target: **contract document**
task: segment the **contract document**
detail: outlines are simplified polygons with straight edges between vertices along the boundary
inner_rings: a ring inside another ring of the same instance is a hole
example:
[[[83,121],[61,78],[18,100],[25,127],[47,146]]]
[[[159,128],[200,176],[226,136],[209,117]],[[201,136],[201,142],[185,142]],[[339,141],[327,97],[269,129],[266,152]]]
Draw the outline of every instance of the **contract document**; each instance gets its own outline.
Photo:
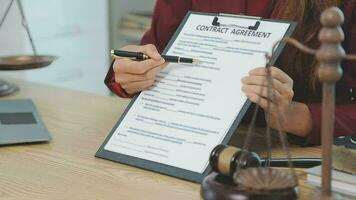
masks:
[[[132,102],[99,151],[97,156],[187,179],[199,180],[187,174],[204,174],[208,169],[210,151],[217,145],[221,143],[226,143],[233,133],[249,105],[246,97],[241,89],[242,85],[241,80],[252,69],[265,66],[266,62],[265,53],[270,52],[274,43],[291,32],[294,27],[292,22],[265,20],[254,18],[218,15],[219,25],[212,25],[216,15],[189,12],[166,48],[163,54],[185,57],[189,57],[203,61],[199,64],[170,63],[157,77],[153,86],[147,90],[140,93]],[[283,47],[279,46],[276,51],[280,51]],[[257,28],[255,25],[258,20]]]

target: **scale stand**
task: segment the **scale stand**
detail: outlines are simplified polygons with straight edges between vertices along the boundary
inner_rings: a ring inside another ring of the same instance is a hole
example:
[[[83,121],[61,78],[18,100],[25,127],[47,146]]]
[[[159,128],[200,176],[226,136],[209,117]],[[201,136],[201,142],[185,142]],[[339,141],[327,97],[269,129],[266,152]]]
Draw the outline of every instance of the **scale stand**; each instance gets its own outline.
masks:
[[[0,79],[0,97],[5,96],[11,95],[12,94],[18,91],[19,91],[18,85],[17,87],[15,84],[9,83],[4,80]]]
[[[8,71],[13,70],[19,70],[32,69],[44,67],[49,65],[58,57],[52,56],[48,56],[38,55],[29,28],[24,12],[21,0],[17,0],[18,5],[19,9],[21,15],[22,25],[25,29],[33,51],[33,55],[18,55],[14,56],[0,57],[0,70],[4,70]],[[1,79],[0,80],[0,97],[9,95],[14,93],[20,89],[14,84],[9,83]],[[15,0],[11,0],[0,22],[0,28],[1,28]]]

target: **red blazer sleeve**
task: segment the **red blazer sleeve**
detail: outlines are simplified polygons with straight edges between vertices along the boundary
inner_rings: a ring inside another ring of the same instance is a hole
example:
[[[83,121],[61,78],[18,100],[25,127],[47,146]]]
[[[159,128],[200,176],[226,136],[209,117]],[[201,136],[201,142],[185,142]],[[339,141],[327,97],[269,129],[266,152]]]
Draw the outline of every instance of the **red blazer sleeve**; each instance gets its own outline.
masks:
[[[334,136],[336,137],[343,136],[352,135],[356,134],[356,104],[347,104],[343,105],[336,105],[335,110],[335,121]],[[313,122],[313,127],[311,132],[306,139],[306,144],[311,145],[316,145],[320,144],[321,138],[321,105],[319,104],[308,104],[309,110],[311,111]]]
[[[113,61],[106,76],[104,82],[105,84],[110,90],[112,92],[123,98],[128,98],[129,96],[121,86],[120,84],[115,82],[115,78],[113,68],[113,63],[114,63]]]
[[[336,96],[337,100],[340,96],[344,96],[344,104],[337,104],[335,108],[335,124],[334,135],[335,137],[342,136],[352,135],[356,134],[356,61],[347,61],[342,64],[343,70],[343,75],[342,80],[339,81],[335,91],[340,93]],[[356,4],[356,0],[345,1],[343,12],[345,16],[345,23],[343,27],[346,36],[343,45],[347,53],[356,54],[356,14],[355,10]],[[316,144],[320,144],[321,136],[321,104],[307,104],[308,107],[312,115],[313,123],[312,131],[311,132],[306,139],[306,143],[309,145]],[[341,94],[340,92],[341,88],[342,89]]]
[[[188,10],[190,10],[192,5],[191,0],[157,0],[157,2],[153,14],[152,22],[150,30],[146,32],[141,41],[141,45],[148,44],[154,44],[157,48],[160,53],[164,50],[165,46],[166,46],[176,30],[182,20],[186,14]],[[119,96],[125,98],[130,96],[121,88],[120,84],[116,83],[112,67],[112,64],[106,77],[104,82],[110,90]]]

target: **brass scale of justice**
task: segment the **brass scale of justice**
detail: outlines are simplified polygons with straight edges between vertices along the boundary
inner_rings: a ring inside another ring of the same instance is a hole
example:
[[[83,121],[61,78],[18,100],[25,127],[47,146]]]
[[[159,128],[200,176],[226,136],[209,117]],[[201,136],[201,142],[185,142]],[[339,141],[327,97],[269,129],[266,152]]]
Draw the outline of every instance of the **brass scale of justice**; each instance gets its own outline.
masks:
[[[9,13],[12,6],[14,5],[15,1],[17,2],[21,17],[22,25],[25,29],[34,55],[19,55],[3,57],[0,57],[0,70],[6,71],[21,70],[33,69],[38,68],[45,67],[51,64],[58,57],[49,55],[38,55],[28,24],[25,16],[23,6],[21,0],[10,0],[4,14],[0,20],[0,30],[4,23]],[[0,97],[9,95],[18,91],[19,89],[15,84],[9,83],[1,79],[0,80]]]
[[[220,145],[216,146],[212,151],[210,157],[210,165],[214,172],[207,176],[203,181],[201,185],[201,197],[206,200],[219,200],[223,199],[230,200],[293,200],[299,198],[298,189],[298,179],[292,161],[286,138],[286,134],[280,128],[284,118],[282,113],[276,113],[279,117],[277,130],[282,147],[286,154],[288,164],[288,168],[284,169],[271,167],[271,131],[269,127],[266,128],[267,156],[262,167],[260,158],[256,153],[249,151],[254,130],[258,111],[258,106],[256,106],[247,133],[242,150],[232,146]],[[319,62],[318,75],[323,84],[322,109],[322,182],[321,192],[315,195],[314,199],[330,200],[333,199],[341,199],[341,197],[333,194],[331,190],[332,152],[334,121],[335,97],[335,85],[342,75],[342,70],[339,63],[344,59],[356,60],[356,55],[346,55],[341,43],[344,39],[344,34],[341,28],[344,18],[342,11],[336,7],[331,7],[322,12],[320,19],[322,27],[319,33],[319,39],[322,45],[316,50],[312,49],[289,37],[282,38],[273,45],[272,54],[266,53],[266,68],[267,74],[264,81],[270,86],[273,86],[269,63],[272,57],[273,51],[279,44],[284,43],[290,44],[305,53],[310,54],[315,56]],[[271,91],[267,90],[267,97],[271,97]],[[216,17],[212,23],[216,23],[218,19]],[[272,106],[268,105],[267,110]],[[264,92],[262,88],[260,93]]]

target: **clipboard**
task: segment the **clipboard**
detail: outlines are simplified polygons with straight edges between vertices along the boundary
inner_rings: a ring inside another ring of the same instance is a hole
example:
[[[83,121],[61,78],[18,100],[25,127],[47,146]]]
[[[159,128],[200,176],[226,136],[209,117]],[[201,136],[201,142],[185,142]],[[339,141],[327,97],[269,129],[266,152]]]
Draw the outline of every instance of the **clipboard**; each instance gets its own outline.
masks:
[[[203,173],[199,173],[153,161],[135,157],[120,153],[109,151],[104,148],[131,108],[135,103],[139,95],[136,95],[132,100],[112,130],[98,150],[95,155],[97,157],[132,166],[147,170],[156,172],[170,176],[194,182],[201,183],[204,177],[208,175],[211,171],[211,167],[208,165]],[[222,25],[219,21],[220,16],[228,17],[247,18],[251,18],[250,16],[246,16],[223,14],[218,14],[195,12],[189,11],[178,28],[163,52],[163,55],[167,53],[185,25],[187,21],[192,14],[208,16],[212,16],[212,25],[219,23]],[[232,136],[235,132],[244,115],[249,107],[251,103],[248,99],[244,104],[242,108],[230,127],[227,133],[222,141],[223,144],[227,144]],[[284,21],[280,20],[274,20],[251,17],[256,19],[256,23],[251,25],[252,28],[256,28],[261,22],[268,21],[278,23],[288,23],[289,27],[284,36],[290,36],[293,32],[296,26],[295,22]],[[274,64],[282,51],[285,45],[280,43],[274,53],[274,57],[270,60],[270,64]]]

